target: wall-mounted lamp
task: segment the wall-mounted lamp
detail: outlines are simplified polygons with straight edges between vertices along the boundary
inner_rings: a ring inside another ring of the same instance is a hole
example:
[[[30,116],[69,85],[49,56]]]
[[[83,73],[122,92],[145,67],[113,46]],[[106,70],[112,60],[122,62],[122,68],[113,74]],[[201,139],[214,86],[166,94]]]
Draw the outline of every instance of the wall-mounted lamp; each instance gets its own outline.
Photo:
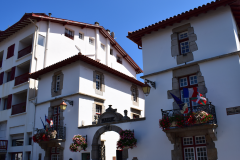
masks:
[[[145,79],[145,83],[142,87],[144,93],[147,97],[149,95],[151,88],[151,86],[156,89],[156,85],[155,82],[153,82],[149,80]],[[150,87],[148,84],[149,82],[151,85]]]
[[[60,105],[60,109],[64,111],[66,109],[67,105],[65,102],[67,102],[71,105],[73,106],[73,101],[69,100],[63,99],[63,101]]]

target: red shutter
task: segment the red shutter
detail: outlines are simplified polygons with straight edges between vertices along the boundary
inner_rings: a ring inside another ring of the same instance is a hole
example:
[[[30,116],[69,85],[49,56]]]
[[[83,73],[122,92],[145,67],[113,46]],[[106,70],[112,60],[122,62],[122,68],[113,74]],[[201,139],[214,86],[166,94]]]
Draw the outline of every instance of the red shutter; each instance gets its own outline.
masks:
[[[10,81],[13,80],[14,80],[15,76],[15,70],[16,66],[14,66],[13,68],[12,66],[11,72],[11,76]]]
[[[0,73],[0,85],[4,84],[3,83],[4,73],[5,72]]]
[[[12,94],[10,94],[9,96],[8,94],[8,98],[7,109],[10,109],[12,105]]]
[[[15,54],[14,53],[15,44],[11,45],[9,48],[8,46],[7,58],[6,59],[10,58],[11,57]]]

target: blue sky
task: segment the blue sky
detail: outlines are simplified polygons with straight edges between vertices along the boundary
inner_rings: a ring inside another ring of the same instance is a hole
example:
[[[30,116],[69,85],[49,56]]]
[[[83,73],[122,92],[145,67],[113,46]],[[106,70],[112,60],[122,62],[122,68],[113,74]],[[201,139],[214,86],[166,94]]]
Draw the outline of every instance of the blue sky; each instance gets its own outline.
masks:
[[[31,0],[1,0],[0,19],[0,30],[4,30],[18,21],[25,13],[29,13],[33,12],[38,13],[52,13],[52,17],[54,17],[66,19],[83,22],[92,24],[97,21],[105,28],[115,32],[115,37],[118,42],[125,50],[136,62],[143,70],[141,50],[138,49],[137,45],[127,38],[128,31],[133,31],[165,19],[210,2],[210,0],[90,0],[64,0],[43,0],[39,1]],[[143,81],[139,77],[143,74],[138,74],[137,79]]]

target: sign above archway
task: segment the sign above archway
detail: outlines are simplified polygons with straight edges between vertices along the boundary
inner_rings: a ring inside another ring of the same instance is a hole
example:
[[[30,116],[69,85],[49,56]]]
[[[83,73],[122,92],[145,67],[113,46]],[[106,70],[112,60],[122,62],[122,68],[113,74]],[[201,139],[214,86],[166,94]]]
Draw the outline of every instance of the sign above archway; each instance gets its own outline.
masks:
[[[123,115],[117,112],[117,109],[113,109],[111,104],[110,106],[109,104],[109,108],[105,110],[107,111],[101,115],[98,120],[98,124],[108,123],[112,122],[116,122],[124,120],[128,120],[131,118],[127,117],[127,110],[124,110],[125,115],[123,118]]]

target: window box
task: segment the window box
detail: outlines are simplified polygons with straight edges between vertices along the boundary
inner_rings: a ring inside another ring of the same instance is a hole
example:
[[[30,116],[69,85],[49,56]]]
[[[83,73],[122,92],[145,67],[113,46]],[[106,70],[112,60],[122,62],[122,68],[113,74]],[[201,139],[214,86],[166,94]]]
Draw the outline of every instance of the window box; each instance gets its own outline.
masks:
[[[26,102],[22,102],[24,103],[15,104],[17,105],[12,105],[12,115],[18,114],[21,113],[26,112]]]
[[[23,74],[17,77],[15,77],[15,82],[14,86],[16,86],[23,83],[28,81],[28,79],[29,73],[24,73],[26,74]]]
[[[29,46],[19,51],[18,52],[18,59],[30,53],[31,53],[32,49],[32,45]]]
[[[0,149],[7,150],[8,142],[7,140],[0,140]]]

